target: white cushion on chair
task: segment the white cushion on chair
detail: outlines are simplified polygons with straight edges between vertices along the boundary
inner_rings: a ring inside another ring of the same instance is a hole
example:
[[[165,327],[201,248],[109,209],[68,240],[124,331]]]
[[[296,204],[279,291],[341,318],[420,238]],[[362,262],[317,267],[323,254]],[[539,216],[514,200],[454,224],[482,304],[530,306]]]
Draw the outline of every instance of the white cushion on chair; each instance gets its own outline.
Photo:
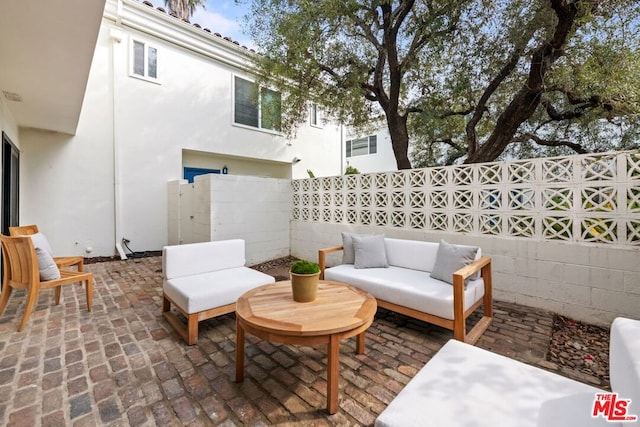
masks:
[[[35,248],[40,248],[46,251],[49,255],[53,256],[53,252],[48,240],[42,233],[38,232],[27,236],[32,239],[33,244]]]
[[[614,320],[611,327],[610,346],[610,379],[612,390],[618,393],[620,399],[632,399],[628,413],[640,417],[640,321],[632,319],[618,317]]]
[[[40,280],[42,281],[46,281],[58,279],[61,277],[59,269],[54,261],[51,247],[46,237],[42,233],[38,232],[27,236],[30,237],[34,246],[37,257]]]
[[[247,267],[236,267],[212,272],[174,278],[165,281],[163,287],[164,292],[173,302],[187,313],[192,314],[233,303],[237,300],[240,295],[258,286],[275,282],[275,279],[271,276]]]
[[[233,239],[231,240],[206,242],[169,246],[163,247],[163,269],[164,277],[168,280],[177,277],[206,273],[230,268],[241,267],[245,265],[245,244],[243,239]]]
[[[413,426],[456,427],[474,426],[479,427],[511,426],[526,427],[581,427],[597,425],[612,425],[602,418],[591,418],[592,404],[596,393],[604,391],[564,377],[455,340],[449,340],[405,387],[379,416],[375,423],[376,427],[409,427]]]

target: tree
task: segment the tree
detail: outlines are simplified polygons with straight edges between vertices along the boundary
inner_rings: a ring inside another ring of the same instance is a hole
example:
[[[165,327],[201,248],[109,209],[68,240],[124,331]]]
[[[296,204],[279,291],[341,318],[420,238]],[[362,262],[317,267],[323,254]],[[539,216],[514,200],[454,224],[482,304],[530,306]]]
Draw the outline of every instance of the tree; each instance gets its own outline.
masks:
[[[308,100],[319,103],[342,122],[358,128],[381,116],[386,121],[399,170],[412,167],[408,153],[410,134],[417,143],[414,159],[421,156],[439,163],[492,161],[513,143],[523,147],[537,144],[583,149],[579,142],[560,138],[558,131],[564,129],[564,135],[580,136],[589,124],[606,122],[634,127],[640,107],[637,84],[639,5],[633,0],[434,0],[253,0],[248,28],[260,51],[255,60],[260,77],[283,92],[283,130],[292,131],[305,117]]]
[[[637,2],[621,0],[605,1],[571,1],[552,0],[544,2],[495,2],[491,16],[466,15],[463,25],[477,30],[458,33],[455,43],[446,46],[441,59],[428,66],[432,76],[448,72],[445,83],[433,78],[428,84],[428,93],[422,100],[421,116],[412,123],[417,145],[413,161],[420,166],[453,163],[462,159],[467,163],[493,161],[501,156],[528,157],[636,148],[640,147],[640,88],[637,83],[640,78],[640,8]],[[450,58],[454,58],[459,65],[453,71]]]
[[[169,9],[170,13],[174,13],[180,19],[188,21],[195,11],[198,6],[202,6],[204,10],[204,0],[165,0],[165,4]]]

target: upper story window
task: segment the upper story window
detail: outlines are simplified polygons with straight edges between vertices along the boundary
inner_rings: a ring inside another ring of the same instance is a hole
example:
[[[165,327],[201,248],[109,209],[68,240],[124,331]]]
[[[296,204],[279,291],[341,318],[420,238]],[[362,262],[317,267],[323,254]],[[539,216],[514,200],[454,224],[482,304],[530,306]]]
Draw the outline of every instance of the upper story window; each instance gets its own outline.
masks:
[[[234,122],[238,124],[254,127],[256,128],[277,131],[281,131],[281,96],[279,92],[266,88],[260,87],[255,83],[236,76],[234,79]]]
[[[321,116],[321,112],[320,107],[316,104],[311,104],[310,109],[310,125],[316,127],[321,127],[322,125]]]
[[[132,45],[132,61],[131,74],[138,77],[153,80],[157,80],[158,76],[158,49],[138,40],[133,40]]]
[[[363,155],[373,154],[377,153],[377,135],[372,135],[370,136],[346,141],[346,157],[351,157]]]

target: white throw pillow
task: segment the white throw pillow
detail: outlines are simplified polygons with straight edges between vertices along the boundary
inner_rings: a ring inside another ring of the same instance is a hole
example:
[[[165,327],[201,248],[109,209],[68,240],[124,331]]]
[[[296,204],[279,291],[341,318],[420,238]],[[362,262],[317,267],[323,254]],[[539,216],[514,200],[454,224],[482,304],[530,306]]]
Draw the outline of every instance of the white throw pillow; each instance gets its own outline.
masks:
[[[354,268],[358,269],[369,268],[388,268],[389,266],[386,254],[384,235],[378,235],[358,236],[354,235],[352,237],[355,255]]]
[[[46,281],[58,279],[62,276],[56,264],[50,254],[45,250],[41,248],[37,247],[35,249],[38,263],[40,279],[42,281]]]
[[[453,273],[461,268],[474,261],[479,248],[470,246],[456,245],[450,244],[443,240],[441,240],[439,245],[433,270],[430,275],[431,278],[437,279],[453,285]]]
[[[39,270],[40,280],[45,281],[58,279],[61,277],[60,272],[52,256],[52,249],[46,237],[41,233],[36,233],[29,236],[32,240],[36,252]]]
[[[44,249],[49,255],[53,256],[53,252],[48,240],[42,233],[38,232],[30,235],[29,236],[32,240],[34,247]]]

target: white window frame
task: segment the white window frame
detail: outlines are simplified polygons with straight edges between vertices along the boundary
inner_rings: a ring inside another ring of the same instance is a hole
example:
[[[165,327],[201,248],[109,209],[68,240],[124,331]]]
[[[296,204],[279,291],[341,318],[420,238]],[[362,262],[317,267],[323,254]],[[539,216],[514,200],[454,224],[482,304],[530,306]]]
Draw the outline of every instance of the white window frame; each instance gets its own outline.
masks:
[[[281,130],[271,129],[262,127],[262,98],[259,94],[258,113],[257,121],[258,123],[258,127],[237,122],[236,121],[236,78],[240,79],[253,84],[256,85],[256,81],[243,75],[232,74],[232,87],[231,96],[232,118],[231,116],[232,125],[243,128],[278,135],[282,135]],[[268,89],[278,93],[277,91],[268,87],[264,87],[260,86],[259,89]],[[282,120],[282,111],[280,111],[280,123]],[[280,94],[280,103],[282,103],[282,95]]]
[[[378,148],[379,144],[378,143],[378,135],[374,134],[375,135],[370,135],[358,138],[350,138],[345,141],[345,157],[348,158],[359,157],[371,155],[377,155],[379,151]],[[367,153],[353,155],[353,141],[362,140],[367,138]],[[372,153],[371,150],[371,141],[374,137],[376,141],[375,148],[376,146],[376,151]],[[349,149],[347,149],[347,145],[349,145]]]
[[[310,126],[318,128],[323,128],[322,115],[321,113],[322,111],[319,105],[315,103],[312,103],[309,108],[309,120]],[[315,117],[315,121],[314,123],[314,119]]]
[[[130,58],[129,75],[132,77],[158,84],[160,84],[159,75],[159,67],[160,63],[159,59],[160,55],[160,49],[155,45],[138,38],[130,37],[130,46],[129,50],[130,54]],[[135,44],[138,43],[143,45],[143,62],[144,70],[142,75],[135,72]],[[149,75],[149,50],[154,48],[156,56],[156,76],[154,77]]]

